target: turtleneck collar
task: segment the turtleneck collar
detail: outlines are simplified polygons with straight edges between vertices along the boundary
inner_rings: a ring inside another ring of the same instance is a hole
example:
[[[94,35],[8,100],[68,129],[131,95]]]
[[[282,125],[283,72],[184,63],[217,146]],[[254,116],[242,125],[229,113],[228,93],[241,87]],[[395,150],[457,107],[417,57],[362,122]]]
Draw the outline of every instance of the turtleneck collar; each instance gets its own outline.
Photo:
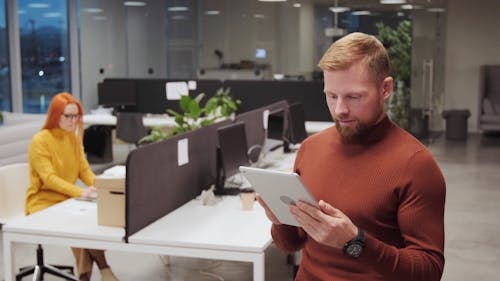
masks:
[[[72,132],[67,131],[58,127],[59,128],[56,128],[50,129],[51,132],[55,137],[60,138],[64,137],[69,136]]]
[[[387,115],[386,113],[382,120],[366,131],[364,134],[354,141],[346,142],[341,139],[342,143],[346,145],[366,145],[375,143],[382,139],[394,125]]]

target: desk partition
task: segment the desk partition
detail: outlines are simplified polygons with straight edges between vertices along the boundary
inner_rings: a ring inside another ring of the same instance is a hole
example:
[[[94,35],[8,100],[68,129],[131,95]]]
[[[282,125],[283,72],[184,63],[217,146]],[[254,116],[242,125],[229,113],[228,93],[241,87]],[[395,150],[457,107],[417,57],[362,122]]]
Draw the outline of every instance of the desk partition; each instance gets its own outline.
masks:
[[[168,140],[143,146],[131,152],[127,158],[126,171],[126,221],[125,232],[126,238],[158,219],[199,195],[203,189],[207,189],[215,182],[216,174],[216,152],[217,140],[216,131],[218,127],[228,124],[228,120],[190,132],[175,136]],[[187,141],[187,163],[179,165],[179,142]]]

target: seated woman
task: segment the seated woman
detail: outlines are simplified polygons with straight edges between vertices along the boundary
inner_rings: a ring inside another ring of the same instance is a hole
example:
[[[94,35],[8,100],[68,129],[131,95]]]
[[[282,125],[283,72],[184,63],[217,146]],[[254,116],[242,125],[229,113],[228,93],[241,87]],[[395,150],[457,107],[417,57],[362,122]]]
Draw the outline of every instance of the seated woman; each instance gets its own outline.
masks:
[[[82,142],[83,135],[82,106],[78,100],[69,93],[58,93],[52,100],[49,106],[45,124],[39,133],[34,135],[29,148],[30,184],[26,196],[25,210],[26,214],[31,214],[73,197],[95,197],[94,179],[95,175],[91,170],[88,162],[85,157]],[[109,267],[106,260],[103,250],[72,248],[76,263],[79,280],[90,280],[93,262],[96,263],[101,272],[102,280],[109,281],[118,280]],[[75,184],[78,178],[88,186],[83,189]]]

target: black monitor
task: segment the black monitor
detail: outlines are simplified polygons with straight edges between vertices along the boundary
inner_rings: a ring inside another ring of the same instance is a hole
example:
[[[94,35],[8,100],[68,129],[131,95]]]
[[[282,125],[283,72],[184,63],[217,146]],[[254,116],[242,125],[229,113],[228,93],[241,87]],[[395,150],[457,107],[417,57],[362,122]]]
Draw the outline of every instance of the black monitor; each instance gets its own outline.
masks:
[[[217,151],[217,173],[215,193],[217,195],[235,195],[239,193],[240,188],[229,188],[225,186],[226,180],[230,177],[239,173],[239,166],[244,165],[249,165],[250,161],[247,152],[247,143],[245,127],[245,123],[239,122],[220,127],[217,131],[219,143]]]
[[[287,118],[288,114],[286,107],[282,107],[269,112],[267,123],[266,145],[265,149],[269,151],[273,151],[283,146],[284,152],[289,152],[289,145],[287,135],[288,122]]]
[[[106,81],[98,84],[98,104],[104,106],[114,107],[117,111],[130,111],[126,110],[136,106],[136,89],[134,81]]]
[[[290,143],[295,144],[301,143],[306,137],[307,139],[307,134],[305,126],[305,116],[304,109],[302,103],[294,103],[289,106],[288,111],[288,128],[287,136]]]

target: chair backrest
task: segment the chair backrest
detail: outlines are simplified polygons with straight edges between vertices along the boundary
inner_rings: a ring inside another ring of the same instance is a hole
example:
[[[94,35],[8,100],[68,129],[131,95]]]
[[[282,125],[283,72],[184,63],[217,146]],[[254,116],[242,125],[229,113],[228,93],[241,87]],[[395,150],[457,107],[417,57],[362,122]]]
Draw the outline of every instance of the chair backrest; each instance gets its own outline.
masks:
[[[143,124],[143,114],[135,112],[119,112],[117,118],[116,137],[126,142],[131,143],[136,143],[142,138],[148,134],[148,130]]]
[[[3,166],[0,167],[0,224],[4,224],[10,220],[15,218],[25,216],[25,197],[29,182],[29,163],[17,163]]]

